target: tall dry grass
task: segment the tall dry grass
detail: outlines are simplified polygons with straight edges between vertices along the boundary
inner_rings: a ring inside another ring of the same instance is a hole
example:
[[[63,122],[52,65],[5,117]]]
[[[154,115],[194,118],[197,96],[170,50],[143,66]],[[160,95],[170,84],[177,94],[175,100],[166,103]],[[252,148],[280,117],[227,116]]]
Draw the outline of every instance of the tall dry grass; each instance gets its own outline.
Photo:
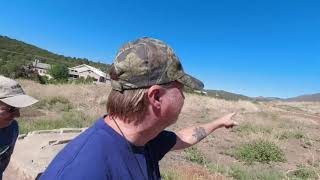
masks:
[[[320,102],[278,102],[277,105],[283,105],[295,108],[299,110],[307,112],[307,113],[316,114],[320,115]]]
[[[235,112],[255,112],[260,110],[259,106],[258,106],[252,102],[248,101],[238,100],[240,101],[228,101],[221,99],[212,98],[205,96],[201,96],[194,94],[187,94],[184,109],[185,107],[185,111],[198,111],[202,109],[207,109],[214,110],[218,111],[222,113]]]
[[[83,111],[90,116],[94,116],[99,113],[100,115],[105,113],[105,105],[107,101],[108,95],[111,90],[110,86],[106,84],[94,85],[96,84],[72,84],[52,85],[54,84],[45,85],[39,84],[29,80],[19,80],[22,86],[26,93],[40,100],[45,99],[51,97],[62,97],[67,99],[73,104],[75,108]],[[220,99],[210,98],[205,96],[201,96],[194,94],[186,94],[185,104],[183,112],[195,112],[193,113],[201,112],[204,110],[211,112],[216,112],[219,114],[224,114],[230,112],[255,112],[260,110],[259,106],[249,101],[228,101]]]
[[[62,97],[67,99],[71,102],[75,109],[83,112],[86,116],[91,117],[98,117],[106,113],[106,107],[105,107],[108,96],[111,89],[109,85],[105,84],[101,84],[97,85],[93,84],[72,84],[52,85],[54,84],[45,85],[39,84],[29,80],[19,80],[22,86],[26,93],[40,100],[52,97]]]

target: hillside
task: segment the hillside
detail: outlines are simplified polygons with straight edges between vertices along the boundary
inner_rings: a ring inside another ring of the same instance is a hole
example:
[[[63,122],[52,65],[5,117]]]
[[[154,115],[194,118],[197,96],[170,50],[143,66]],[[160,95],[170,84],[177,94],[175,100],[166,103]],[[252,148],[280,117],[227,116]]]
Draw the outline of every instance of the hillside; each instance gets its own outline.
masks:
[[[315,93],[317,94],[311,94],[299,96],[291,98],[286,99],[286,101],[320,101],[320,93]]]
[[[255,97],[255,100],[260,101],[282,101],[283,99],[276,97],[268,97],[258,96],[260,97]]]
[[[208,96],[214,97],[218,99],[233,100],[235,101],[240,100],[254,100],[253,98],[239,94],[229,92],[221,90],[205,90],[206,93],[207,91]]]
[[[23,77],[25,74],[23,67],[29,66],[34,59],[38,59],[42,62],[53,65],[54,64],[64,64],[69,67],[70,67],[82,64],[87,64],[94,67],[98,68],[105,72],[107,71],[110,65],[92,61],[85,58],[68,57],[66,56],[56,54],[49,51],[21,41],[17,40],[4,36],[0,36],[0,74],[2,74],[14,78]]]

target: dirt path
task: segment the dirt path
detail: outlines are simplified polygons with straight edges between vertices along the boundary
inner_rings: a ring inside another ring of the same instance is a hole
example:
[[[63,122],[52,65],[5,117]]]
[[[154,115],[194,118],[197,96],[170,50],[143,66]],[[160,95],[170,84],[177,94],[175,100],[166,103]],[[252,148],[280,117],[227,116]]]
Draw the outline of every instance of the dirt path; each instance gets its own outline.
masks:
[[[15,169],[12,164],[13,163],[10,163],[3,175],[3,180],[30,180],[32,179],[28,178],[23,175],[19,173],[19,170]]]

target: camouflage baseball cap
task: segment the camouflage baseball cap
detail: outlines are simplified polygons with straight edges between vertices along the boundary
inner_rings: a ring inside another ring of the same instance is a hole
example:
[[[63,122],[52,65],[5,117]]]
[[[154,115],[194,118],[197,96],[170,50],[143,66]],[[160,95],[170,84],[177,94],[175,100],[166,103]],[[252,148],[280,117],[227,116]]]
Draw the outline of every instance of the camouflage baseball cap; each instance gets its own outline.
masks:
[[[173,49],[163,42],[159,40],[145,37],[126,44],[119,50],[112,65],[110,72],[111,84],[113,89],[120,91],[131,89],[136,89],[149,87],[158,84],[165,84],[170,82],[177,81],[195,90],[201,90],[204,86],[201,81],[185,73],[179,59],[173,51]]]

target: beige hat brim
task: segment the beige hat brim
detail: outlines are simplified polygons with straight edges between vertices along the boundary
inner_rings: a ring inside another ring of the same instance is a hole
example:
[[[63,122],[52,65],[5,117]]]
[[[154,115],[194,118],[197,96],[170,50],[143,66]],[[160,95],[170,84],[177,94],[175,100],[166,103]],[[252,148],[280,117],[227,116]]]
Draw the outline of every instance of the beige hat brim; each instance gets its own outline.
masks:
[[[184,74],[183,76],[176,80],[179,82],[195,90],[202,90],[204,87],[204,83],[199,80],[195,78],[188,74]]]
[[[32,97],[27,95],[22,94],[20,95],[14,96],[1,99],[0,100],[6,104],[7,104],[14,107],[21,108],[29,106],[37,102],[38,102],[38,100]]]

